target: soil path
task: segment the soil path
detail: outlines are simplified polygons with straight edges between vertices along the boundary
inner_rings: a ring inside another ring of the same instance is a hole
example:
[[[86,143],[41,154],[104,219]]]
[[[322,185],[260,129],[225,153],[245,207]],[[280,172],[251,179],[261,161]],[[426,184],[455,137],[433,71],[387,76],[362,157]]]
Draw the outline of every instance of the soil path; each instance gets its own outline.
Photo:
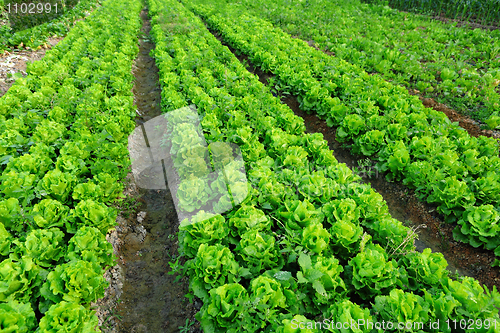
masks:
[[[127,205],[121,207],[122,215],[118,220],[117,235],[112,235],[110,240],[114,246],[120,263],[115,268],[117,278],[111,282],[111,290],[117,290],[114,300],[110,301],[102,319],[104,332],[134,333],[171,333],[180,331],[179,327],[186,326],[187,320],[194,323],[194,315],[202,304],[196,303],[192,304],[183,296],[188,293],[188,282],[186,278],[175,282],[176,276],[166,274],[171,270],[168,263],[175,260],[178,255],[177,233],[179,224],[171,194],[169,190],[149,190],[137,188],[130,173],[129,184],[125,192]],[[149,39],[150,23],[146,7],[141,14],[143,22],[140,41],[140,49],[133,71],[136,81],[133,89],[138,116],[136,120],[137,126],[161,114],[160,104],[161,92],[157,68],[154,60],[149,54],[155,45]],[[197,332],[197,326],[193,325],[187,332]]]

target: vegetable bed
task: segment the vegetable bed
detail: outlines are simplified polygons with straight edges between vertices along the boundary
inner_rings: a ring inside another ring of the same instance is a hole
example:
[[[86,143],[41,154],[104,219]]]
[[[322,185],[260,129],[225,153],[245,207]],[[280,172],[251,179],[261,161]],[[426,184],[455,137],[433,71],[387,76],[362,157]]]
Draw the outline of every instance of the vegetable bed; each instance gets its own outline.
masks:
[[[116,210],[108,205],[122,194],[122,185],[119,181],[128,173],[127,136],[134,127],[135,110],[133,106],[131,65],[137,53],[137,34],[140,27],[139,13],[142,7],[141,2],[134,0],[119,0],[106,2],[85,20],[78,23],[65,38],[40,61],[32,63],[28,68],[28,76],[18,80],[0,100],[0,259],[0,330],[8,332],[100,332],[95,315],[90,309],[90,303],[102,297],[107,284],[103,276],[104,269],[114,264],[113,249],[104,236],[115,225]]]
[[[204,23],[177,2],[168,0],[149,0],[152,16],[152,33],[157,46],[154,53],[159,69],[162,88],[162,107],[165,113],[194,103],[202,119],[201,124],[207,142],[225,141],[238,144],[242,151],[250,184],[248,196],[242,205],[222,215],[210,215],[200,211],[193,219],[181,221],[179,241],[184,256],[189,259],[183,269],[176,265],[179,273],[189,275],[191,291],[205,303],[198,316],[205,332],[316,332],[315,328],[299,330],[296,323],[325,318],[339,322],[361,319],[375,321],[441,321],[442,325],[435,331],[450,332],[444,321],[474,318],[498,318],[499,295],[496,290],[486,293],[474,279],[466,278],[455,281],[449,278],[442,255],[427,250],[422,253],[413,251],[412,231],[390,216],[382,197],[368,186],[359,183],[359,179],[344,165],[335,160],[320,134],[304,134],[304,123],[276,98],[205,28]],[[474,330],[478,332],[493,332],[499,329],[490,325]],[[201,185],[192,191],[204,191],[207,185]],[[428,325],[422,331],[433,331]]]
[[[425,107],[416,96],[411,96],[404,88],[393,85],[377,75],[370,75],[358,67],[314,49],[301,40],[293,38],[264,20],[248,15],[242,14],[240,8],[191,5],[202,15],[213,29],[219,32],[228,43],[240,52],[249,56],[253,63],[276,75],[285,91],[298,96],[302,108],[309,112],[315,112],[331,126],[338,126],[336,133],[337,139],[342,142],[352,143],[352,151],[379,161],[377,166],[380,171],[387,172],[388,180],[398,180],[415,189],[420,198],[436,205],[438,212],[444,215],[448,222],[457,222],[454,237],[475,247],[483,247],[500,256],[500,222],[499,203],[500,196],[498,143],[495,139],[483,137],[472,137],[456,123],[451,123],[445,114]],[[496,260],[494,265],[499,265],[500,261]]]

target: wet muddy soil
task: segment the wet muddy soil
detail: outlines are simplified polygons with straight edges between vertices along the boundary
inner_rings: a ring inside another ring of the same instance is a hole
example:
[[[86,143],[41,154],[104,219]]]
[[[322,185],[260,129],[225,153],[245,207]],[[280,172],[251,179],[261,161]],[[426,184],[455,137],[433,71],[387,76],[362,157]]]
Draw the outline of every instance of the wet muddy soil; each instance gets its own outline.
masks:
[[[174,261],[178,256],[177,230],[179,224],[170,190],[150,190],[138,188],[135,183],[132,174],[128,174],[125,195],[126,199],[120,205],[120,214],[116,231],[109,236],[109,241],[113,244],[119,263],[107,275],[111,284],[106,293],[106,297],[98,304],[98,314],[103,332],[132,333],[170,333],[177,332],[188,323],[190,328],[182,332],[201,332],[198,324],[191,325],[194,321],[194,315],[201,305],[195,301],[192,305],[184,295],[188,293],[188,282],[186,277],[176,282],[176,276],[168,274],[171,270],[169,263]],[[143,22],[140,38],[140,50],[133,69],[136,80],[133,90],[138,116],[136,120],[137,126],[161,114],[160,104],[161,90],[159,85],[158,70],[153,59],[149,54],[155,45],[149,40],[150,23],[146,7],[141,14]]]
[[[310,133],[322,133],[324,138],[329,143],[329,147],[339,162],[344,163],[359,174],[365,183],[369,183],[377,192],[381,194],[387,203],[392,216],[410,227],[418,228],[418,238],[415,242],[417,250],[422,251],[426,248],[431,248],[433,252],[442,252],[448,263],[448,269],[453,273],[473,277],[491,289],[494,285],[500,289],[500,268],[489,266],[496,260],[493,252],[475,248],[467,244],[456,242],[453,238],[452,232],[456,225],[443,222],[445,218],[436,212],[436,207],[419,200],[413,190],[399,182],[391,182],[387,181],[384,174],[371,173],[369,167],[364,169],[359,165],[366,157],[352,154],[348,145],[340,143],[335,139],[335,128],[328,127],[325,121],[321,120],[315,115],[308,114],[301,109],[296,97],[292,96],[282,96],[281,100],[291,108],[295,114],[305,119],[306,131]],[[265,72],[253,65],[248,57],[241,54],[226,44],[218,33],[210,30],[222,43],[228,47],[247,68],[251,72],[259,77],[260,82],[267,85],[270,78],[274,77],[273,73]]]

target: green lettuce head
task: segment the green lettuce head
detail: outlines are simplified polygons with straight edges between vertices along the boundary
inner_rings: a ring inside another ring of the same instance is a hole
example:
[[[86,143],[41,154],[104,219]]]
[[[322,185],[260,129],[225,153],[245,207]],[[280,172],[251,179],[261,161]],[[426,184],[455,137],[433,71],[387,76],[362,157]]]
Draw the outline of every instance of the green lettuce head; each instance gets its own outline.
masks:
[[[86,200],[80,201],[72,211],[72,215],[68,219],[67,228],[69,233],[75,233],[80,226],[92,226],[98,228],[105,235],[115,224],[117,213],[115,209],[111,207],[107,207],[105,204],[93,201],[93,200],[88,199]]]
[[[266,216],[264,212],[252,206],[242,206],[229,220],[229,225],[231,228],[231,234],[236,237],[236,236],[241,235],[251,229],[255,229],[265,231],[269,231],[272,224],[270,219]]]
[[[207,290],[218,287],[227,283],[239,282],[239,276],[240,268],[230,249],[222,245],[218,244],[211,246],[202,243],[199,247],[197,255],[192,264],[196,275],[196,280],[202,283]]]
[[[0,223],[0,259],[2,255],[3,256],[7,256],[10,252],[13,239],[9,232],[7,231],[2,223]]]
[[[38,266],[34,264],[31,258],[24,257],[19,261],[14,261],[10,259],[3,260],[0,264],[0,302],[6,302],[10,300],[15,300],[26,303],[30,302],[33,294],[35,294],[40,284],[43,277],[43,271]]]
[[[93,302],[104,296],[104,291],[108,284],[104,278],[102,269],[98,264],[81,260],[76,260],[58,266],[48,274],[47,279],[44,283],[41,289],[41,294],[47,301],[57,303],[63,300],[76,303],[88,303]]]
[[[40,333],[64,332],[67,333],[96,333],[101,332],[98,326],[98,318],[95,316],[93,311],[88,310],[81,305],[75,303],[62,301],[60,303],[52,305],[41,319],[39,327]]]
[[[64,234],[59,228],[52,228],[50,229],[37,229],[33,230],[28,234],[25,242],[21,243],[16,253],[16,257],[29,257],[38,265],[42,267],[52,267],[65,253],[66,243],[64,240]]]
[[[387,261],[387,255],[384,249],[378,245],[370,244],[366,246],[365,250],[359,253],[349,261],[349,264],[352,268],[352,283],[355,288],[363,299],[368,299],[375,295],[381,294],[382,292],[396,284],[399,279],[398,271],[393,262],[394,261]]]
[[[229,228],[226,223],[226,221],[222,215],[213,215],[202,210],[189,221],[188,219],[183,220],[179,228],[179,241],[181,249],[188,257],[195,257],[201,244],[213,245],[216,241],[225,239],[229,233]]]
[[[284,207],[280,207],[279,214],[284,220],[285,218],[287,228],[294,230],[301,230],[307,226],[313,224],[322,223],[324,216],[321,211],[316,209],[313,204],[307,200],[301,201],[297,200],[291,201],[285,201]]]
[[[366,308],[362,308],[357,304],[351,302],[350,300],[345,299],[338,302],[333,303],[327,311],[328,315],[331,319],[330,323],[330,327],[332,327],[332,332],[347,332],[360,333],[367,332],[367,326],[368,322],[375,323],[377,319],[374,319],[370,314],[370,310]],[[335,323],[355,323],[355,325],[350,325],[348,330],[341,330],[333,328],[332,325],[335,327]],[[358,323],[363,323],[364,325],[358,325]],[[377,332],[381,332],[380,330]]]
[[[29,303],[28,304],[20,303],[14,300],[10,300],[9,302],[5,303],[0,303],[0,332],[5,333],[26,333],[31,332],[35,329],[36,321],[35,314]]]
[[[314,326],[315,320],[310,320],[303,316],[297,314],[291,319],[284,319],[282,322],[282,326],[280,326],[276,329],[276,333],[319,333],[319,330],[315,329],[314,330]]]
[[[203,207],[207,203],[211,196],[212,192],[208,185],[206,180],[199,178],[194,177],[192,178],[182,180],[178,187],[176,196],[179,201],[179,207],[184,211],[188,212],[192,212]]]
[[[22,231],[24,226],[21,222],[21,207],[17,198],[10,198],[6,200],[0,201],[0,222],[4,224],[5,228],[10,231]]]
[[[314,223],[316,224],[311,224],[304,228],[302,234],[302,245],[312,252],[319,254],[328,248],[328,246],[330,239],[330,235],[327,230],[323,228],[322,224],[318,223]]]
[[[251,292],[252,297],[258,304],[268,308],[273,308],[277,307],[286,308],[286,298],[283,293],[281,286],[279,282],[273,279],[263,275],[251,280]]]
[[[264,232],[260,232],[256,229],[252,229],[242,235],[240,243],[236,249],[236,250],[242,257],[246,265],[252,274],[257,274],[263,270],[278,267],[280,256],[275,245],[275,237]]]
[[[97,228],[84,226],[78,230],[74,236],[70,239],[66,256],[68,261],[81,259],[82,260],[96,263],[104,267],[107,266],[113,266],[115,262],[113,254],[113,245],[107,241],[105,235],[98,230]]]
[[[67,216],[69,212],[69,208],[60,202],[56,200],[49,199],[45,199],[34,205],[32,212],[34,216],[34,220],[37,226],[41,228],[45,228],[60,227],[64,226]]]
[[[223,332],[238,332],[238,328],[237,326],[241,316],[244,312],[243,304],[248,301],[249,298],[246,289],[238,283],[234,283],[230,284],[226,284],[214,289],[210,290],[210,302],[205,304],[196,317],[201,323],[202,328],[207,332],[214,330],[214,326],[224,328]]]

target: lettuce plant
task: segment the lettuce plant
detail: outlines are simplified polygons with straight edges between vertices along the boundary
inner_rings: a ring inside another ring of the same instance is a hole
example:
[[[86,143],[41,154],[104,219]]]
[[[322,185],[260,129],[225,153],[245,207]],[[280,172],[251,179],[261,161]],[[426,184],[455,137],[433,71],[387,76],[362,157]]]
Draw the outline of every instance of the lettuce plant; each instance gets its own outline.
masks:
[[[23,202],[24,205],[27,205],[35,197],[34,192],[34,187],[36,184],[37,176],[33,174],[26,172],[17,172],[13,170],[3,173],[0,177],[0,191],[4,194],[6,198],[16,198]]]
[[[264,212],[252,206],[246,206],[246,205],[239,208],[229,220],[229,225],[231,229],[231,233],[234,237],[241,235],[249,230],[254,228],[258,230],[265,231],[269,231],[272,225],[270,218],[266,216]]]
[[[14,300],[11,300],[6,303],[0,303],[0,332],[11,333],[26,333],[31,332],[35,329],[36,321],[35,314],[30,304],[20,303]]]
[[[47,279],[42,286],[40,293],[46,301],[43,305],[41,311],[46,310],[43,306],[64,301],[75,303],[88,303],[93,302],[104,296],[104,291],[108,284],[103,276],[103,272],[100,266],[96,263],[80,260],[75,260],[58,266],[48,274]]]
[[[362,333],[367,331],[366,324],[369,322],[376,323],[376,319],[373,318],[368,308],[363,308],[357,304],[352,302],[348,299],[344,299],[333,303],[327,311],[330,322],[333,326],[331,331],[336,332],[345,332]],[[335,323],[356,323],[350,326],[348,330],[339,329],[335,328]],[[357,323],[366,323],[362,326]]]
[[[374,296],[382,293],[389,288],[395,285],[399,278],[396,262],[387,260],[387,255],[382,247],[370,243],[366,246],[365,250],[359,253],[349,261],[349,266],[352,267],[352,284],[360,296],[364,299],[368,299]]]
[[[490,205],[482,205],[469,207],[458,221],[459,226],[456,227],[453,234],[455,239],[468,243],[475,247],[484,246],[488,249],[494,249],[500,246],[500,241],[499,237],[500,231],[500,214],[494,206]]]
[[[362,237],[363,233],[363,228],[347,220],[342,219],[333,224],[328,230],[331,236],[330,241],[330,246],[335,254],[343,259],[347,259],[357,251],[359,247],[359,243]]]
[[[333,200],[325,204],[322,208],[322,210],[328,222],[333,225],[337,222],[342,221],[358,223],[357,222],[360,216],[360,212],[355,201],[350,198],[344,198],[346,199]]]
[[[0,222],[3,223],[7,230],[19,231],[23,230],[24,226],[21,222],[22,220],[21,211],[21,207],[17,198],[9,198],[9,199],[0,201]]]
[[[474,195],[465,182],[458,180],[454,175],[442,181],[432,184],[432,192],[427,199],[427,202],[432,203],[438,203],[438,211],[448,216],[453,213],[456,216],[460,215],[463,211],[471,206],[475,203],[475,199]]]
[[[313,223],[315,224],[310,224],[303,229],[302,236],[302,245],[309,250],[317,254],[321,254],[326,248],[327,250],[330,239],[330,235],[326,229],[324,229],[322,223]]]
[[[63,172],[57,169],[55,169],[47,172],[40,182],[38,183],[37,190],[38,196],[41,197],[49,196],[51,198],[59,201],[65,203],[67,200],[77,181],[76,177],[72,174]]]
[[[319,203],[324,203],[328,202],[335,196],[336,196],[340,189],[340,185],[331,179],[325,177],[323,171],[316,171],[311,174],[303,176],[300,180],[298,189],[303,198],[311,201],[315,201]]]
[[[286,306],[286,298],[284,294],[280,283],[273,279],[263,275],[262,275],[250,281],[251,298],[254,298],[255,303],[263,307],[263,308],[270,309],[278,307],[285,308]]]
[[[340,275],[344,271],[338,260],[334,257],[313,256],[312,258],[308,255],[301,253],[299,256],[298,262],[301,270],[297,272],[297,279],[299,283],[306,284],[307,288],[314,291],[314,295],[313,299],[314,303],[324,304],[328,304],[345,296],[347,292],[346,286]]]
[[[382,319],[396,323],[419,323],[417,322],[427,323],[429,319],[429,314],[431,306],[425,299],[412,293],[408,293],[398,289],[391,290],[389,295],[385,296],[376,296],[374,306],[373,304],[373,309]],[[396,326],[391,331],[398,331]]]
[[[116,224],[116,219],[117,213],[115,209],[111,207],[108,207],[104,204],[88,199],[86,200],[80,201],[70,213],[66,224],[68,232],[75,233],[80,226],[91,226],[95,227],[105,234]]]
[[[13,240],[13,238],[9,232],[5,229],[4,225],[0,221],[0,259],[2,255],[3,256],[7,256],[11,251],[11,247]]]
[[[365,121],[363,117],[357,114],[350,114],[345,117],[342,122],[336,133],[337,139],[341,142],[347,141],[352,139],[357,136],[362,132],[365,131],[366,127]]]
[[[244,261],[244,265],[249,269],[252,274],[256,275],[264,269],[271,269],[277,267],[279,264],[281,257],[278,253],[275,242],[275,238],[271,235],[264,232],[261,232],[257,229],[252,229],[241,236],[241,241],[235,250],[240,254]]]
[[[82,260],[96,263],[104,267],[109,266],[113,266],[115,263],[112,244],[107,241],[105,235],[96,228],[94,227],[82,226],[84,227],[79,228],[75,235],[69,240],[66,256],[68,261],[75,260]]]
[[[21,257],[26,258],[31,258],[33,262],[42,267],[46,267],[46,268],[54,266],[65,253],[66,243],[64,240],[64,234],[59,228],[51,228],[49,229],[35,229],[30,231],[26,238],[26,241],[19,244],[19,245],[11,257],[16,258],[18,261]]]
[[[186,256],[191,258],[196,256],[199,246],[202,244],[212,245],[218,241],[222,242],[229,234],[229,228],[224,217],[221,215],[215,215],[207,213],[202,210],[190,220],[186,219],[182,221],[179,227],[179,244],[182,251]]]
[[[0,302],[6,302],[10,300],[16,300],[20,302],[29,303],[39,287],[44,274],[44,272],[35,264],[33,262],[31,258],[23,257],[18,261],[14,261],[11,259],[5,259],[0,264]]]
[[[371,156],[378,152],[385,144],[385,131],[371,130],[362,135],[355,139],[355,145],[353,151],[355,153],[360,153],[366,156]]]
[[[441,253],[432,253],[431,249],[427,248],[421,253],[417,252],[413,252],[404,256],[400,259],[400,263],[405,267],[408,274],[409,289],[415,291],[420,290],[425,287],[435,287],[439,288],[447,282],[448,276],[448,272],[446,268],[448,265],[444,257]]]
[[[62,332],[73,333],[96,333],[101,332],[98,326],[98,318],[94,315],[94,311],[90,311],[83,306],[72,302],[61,301],[59,303],[52,305],[44,315],[40,321],[39,328],[40,333]]]
[[[227,283],[235,283],[239,281],[241,270],[239,265],[230,249],[220,244],[212,245],[200,244],[196,257],[193,260],[190,265],[195,274],[195,277],[192,281],[191,286],[197,296],[201,298],[205,298],[202,296],[207,296],[206,291],[223,285]]]
[[[204,331],[222,333],[222,332],[235,333],[239,332],[243,328],[237,324],[239,324],[245,308],[243,304],[249,300],[248,293],[244,287],[237,283],[230,283],[210,290],[210,295],[209,302],[205,303],[201,310],[196,314],[196,318],[199,320]]]
[[[319,333],[320,330],[314,329],[314,320],[310,320],[300,314],[296,314],[292,319],[285,319],[282,321],[282,325],[276,328],[276,333]]]
[[[183,210],[187,212],[192,212],[204,206],[209,200],[212,194],[212,192],[209,187],[205,179],[201,178],[197,178],[193,178],[187,179],[182,180],[178,187],[176,195],[179,202],[179,207]]]
[[[323,213],[315,208],[313,204],[306,200],[302,201],[296,200],[292,201],[286,200],[283,207],[278,210],[278,214],[285,220],[287,228],[293,230],[301,230],[307,226],[313,224],[321,223],[323,221],[324,217]]]
[[[43,199],[38,203],[34,205],[32,212],[35,224],[40,228],[44,228],[61,227],[65,224],[67,216],[69,212],[69,207],[65,206],[60,202],[56,200],[48,199]]]

